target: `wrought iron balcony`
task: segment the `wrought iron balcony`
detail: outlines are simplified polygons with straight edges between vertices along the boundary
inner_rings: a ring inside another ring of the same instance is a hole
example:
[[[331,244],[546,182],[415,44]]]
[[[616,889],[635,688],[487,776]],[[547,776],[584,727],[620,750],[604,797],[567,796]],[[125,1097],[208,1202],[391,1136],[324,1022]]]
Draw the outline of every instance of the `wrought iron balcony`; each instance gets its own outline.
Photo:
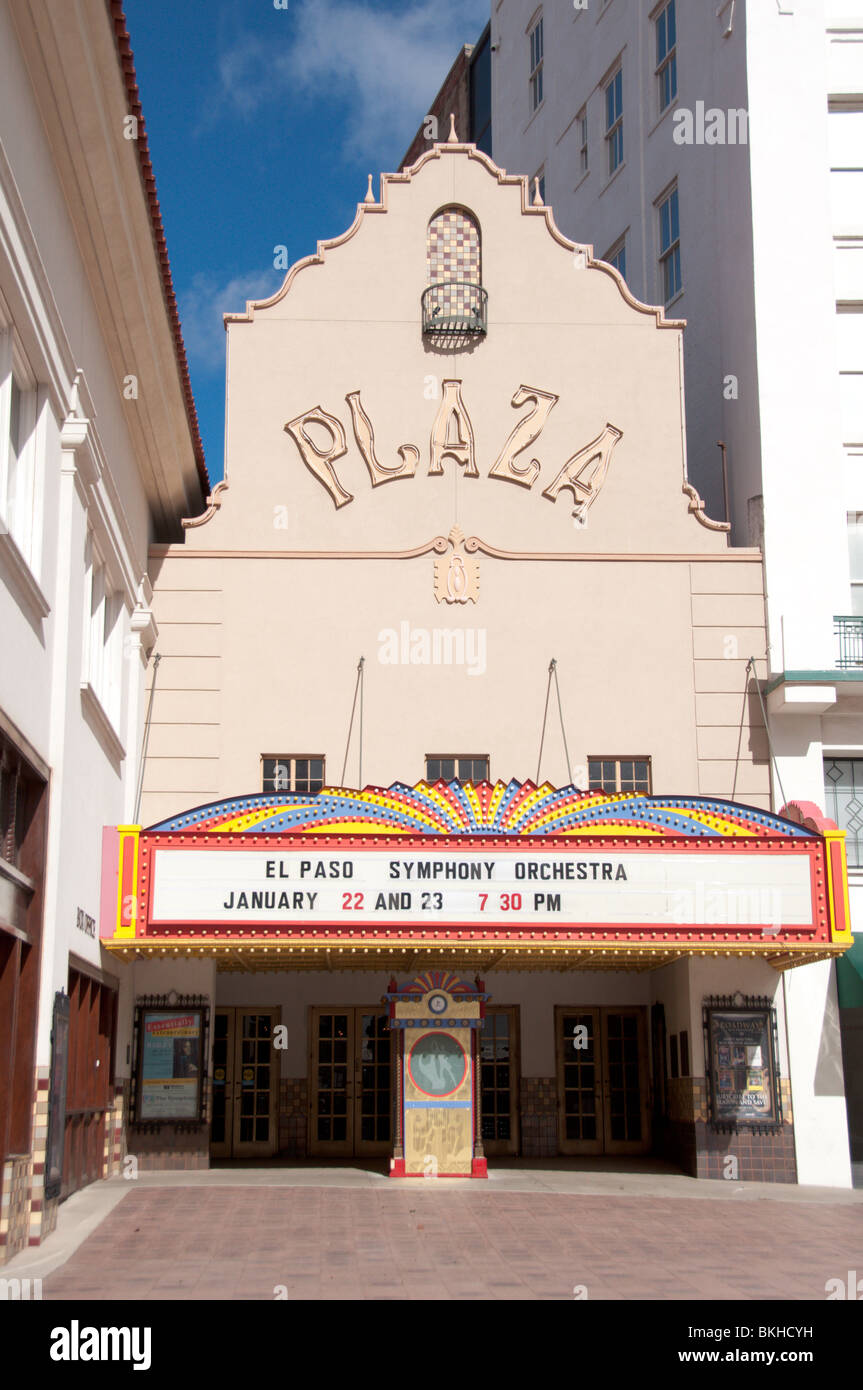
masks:
[[[487,291],[480,286],[466,282],[448,281],[433,283],[422,294],[422,330],[424,334],[458,335],[485,334],[487,330]]]
[[[834,616],[834,636],[836,640],[836,658],[835,663],[837,669],[863,669],[863,616]]]

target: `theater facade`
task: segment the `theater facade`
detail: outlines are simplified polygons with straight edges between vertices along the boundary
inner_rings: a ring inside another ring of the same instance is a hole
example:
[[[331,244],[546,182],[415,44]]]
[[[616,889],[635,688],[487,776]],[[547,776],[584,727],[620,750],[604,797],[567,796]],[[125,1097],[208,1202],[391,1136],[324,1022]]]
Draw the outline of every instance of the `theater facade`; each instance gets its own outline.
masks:
[[[833,960],[851,944],[843,836],[814,804],[775,800],[757,681],[766,654],[761,552],[729,547],[727,525],[708,516],[686,476],[682,324],[633,299],[617,272],[562,236],[537,192],[452,134],[367,194],[350,229],[292,268],[276,295],[227,317],[226,475],[180,542],[150,547],[156,624],[140,823],[104,829],[101,942],[121,980],[118,1083],[127,1149],[143,1167],[204,1166],[217,1159],[376,1160],[395,1177],[482,1177],[501,1160],[662,1155],[694,1175],[847,1184],[850,1178]]]

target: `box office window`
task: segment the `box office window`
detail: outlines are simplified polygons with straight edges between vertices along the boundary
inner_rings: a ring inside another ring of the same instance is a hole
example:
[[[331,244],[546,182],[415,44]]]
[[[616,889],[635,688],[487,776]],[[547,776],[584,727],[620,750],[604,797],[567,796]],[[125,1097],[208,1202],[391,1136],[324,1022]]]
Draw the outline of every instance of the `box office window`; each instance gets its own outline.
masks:
[[[489,759],[487,755],[427,755],[426,760],[426,780],[430,782],[457,780],[474,782],[489,781]]]
[[[321,791],[325,781],[325,758],[321,755],[263,755],[262,760],[262,791],[267,792],[300,792],[315,793]]]
[[[647,757],[618,758],[601,756],[588,758],[589,790],[626,793],[638,792],[650,795],[652,789],[651,760]]]

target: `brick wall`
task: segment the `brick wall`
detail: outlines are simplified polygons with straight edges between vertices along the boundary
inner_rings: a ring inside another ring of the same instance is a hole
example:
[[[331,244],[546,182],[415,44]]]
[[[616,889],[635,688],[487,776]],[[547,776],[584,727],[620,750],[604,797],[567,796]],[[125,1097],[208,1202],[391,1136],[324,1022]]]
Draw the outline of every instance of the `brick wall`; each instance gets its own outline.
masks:
[[[708,1094],[706,1077],[671,1078],[668,1083],[668,1119],[662,1139],[663,1152],[692,1176],[715,1179],[730,1178],[745,1181],[797,1183],[790,1082],[787,1078],[780,1080],[784,1123],[776,1134],[761,1134],[744,1130],[734,1133],[716,1132],[708,1124]]]
[[[34,1080],[31,1153],[10,1156],[3,1166],[0,1206],[0,1265],[28,1246],[36,1246],[55,1229],[59,1199],[48,1201],[44,1197],[50,1079],[48,1067],[37,1067]]]
[[[428,114],[436,118],[438,125],[437,135],[429,139],[424,132],[425,118],[401,163],[400,169],[410,168],[435,142],[446,142],[449,133],[451,112],[455,117],[456,133],[460,142],[468,142],[470,137],[469,92],[469,60],[474,46],[466,44],[460,52],[437,95],[430,106]]]

